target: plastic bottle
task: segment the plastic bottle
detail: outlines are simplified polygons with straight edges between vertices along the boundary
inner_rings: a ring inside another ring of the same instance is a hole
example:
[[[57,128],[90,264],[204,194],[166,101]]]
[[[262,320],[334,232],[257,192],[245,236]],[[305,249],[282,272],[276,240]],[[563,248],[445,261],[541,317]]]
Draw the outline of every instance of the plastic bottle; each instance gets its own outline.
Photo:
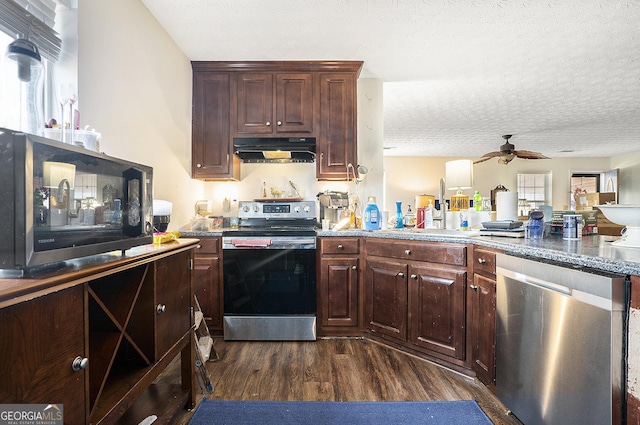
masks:
[[[473,198],[473,204],[475,211],[482,211],[482,199],[483,199],[479,191],[476,190],[474,195]]]
[[[396,223],[395,228],[403,228],[404,226],[403,222],[402,203],[401,201],[396,201]]]
[[[363,228],[366,230],[380,230],[380,212],[378,207],[376,204],[376,198],[373,196],[369,196],[367,204],[364,211],[363,220]]]
[[[424,224],[424,228],[431,228],[434,226],[433,221],[434,210],[433,205],[430,201],[429,204],[425,211]]]

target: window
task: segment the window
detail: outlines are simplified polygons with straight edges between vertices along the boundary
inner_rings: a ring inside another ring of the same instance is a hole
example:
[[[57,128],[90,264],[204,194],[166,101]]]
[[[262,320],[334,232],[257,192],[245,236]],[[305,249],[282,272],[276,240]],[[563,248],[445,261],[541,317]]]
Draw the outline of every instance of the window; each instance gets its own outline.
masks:
[[[29,131],[39,134],[44,125],[44,116],[48,114],[52,101],[46,94],[49,89],[48,82],[51,64],[57,60],[60,54],[61,46],[61,40],[53,28],[55,20],[55,12],[56,2],[52,0],[2,0],[0,4],[0,96],[2,100],[0,106],[0,126],[17,130]],[[17,35],[21,38],[26,38],[36,45],[42,59],[43,66],[41,78],[32,80],[42,83],[30,85],[18,79],[18,67],[15,61],[6,57],[4,53]]]
[[[542,205],[551,205],[551,172],[545,173],[517,173],[517,189],[519,198],[525,200],[530,209],[537,209]]]

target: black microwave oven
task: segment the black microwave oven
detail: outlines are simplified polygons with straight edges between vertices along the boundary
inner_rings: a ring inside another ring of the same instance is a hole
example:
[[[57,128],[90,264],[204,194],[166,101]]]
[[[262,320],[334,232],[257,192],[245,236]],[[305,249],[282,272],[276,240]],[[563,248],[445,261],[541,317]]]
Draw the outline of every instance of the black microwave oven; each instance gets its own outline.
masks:
[[[27,272],[69,260],[124,249],[153,242],[152,182],[153,172],[151,167],[112,157],[76,146],[33,135],[0,128],[0,277],[23,276]]]

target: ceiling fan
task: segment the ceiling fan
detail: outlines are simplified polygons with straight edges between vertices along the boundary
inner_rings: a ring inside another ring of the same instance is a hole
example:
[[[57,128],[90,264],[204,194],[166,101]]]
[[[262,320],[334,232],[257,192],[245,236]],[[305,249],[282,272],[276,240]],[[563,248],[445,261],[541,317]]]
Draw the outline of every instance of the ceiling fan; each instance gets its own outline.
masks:
[[[475,164],[480,163],[488,160],[494,157],[499,157],[498,163],[506,165],[516,157],[524,159],[551,159],[537,152],[522,150],[515,150],[515,146],[508,141],[513,135],[503,135],[502,137],[506,142],[501,146],[499,151],[490,152],[485,154],[478,160],[473,162]]]

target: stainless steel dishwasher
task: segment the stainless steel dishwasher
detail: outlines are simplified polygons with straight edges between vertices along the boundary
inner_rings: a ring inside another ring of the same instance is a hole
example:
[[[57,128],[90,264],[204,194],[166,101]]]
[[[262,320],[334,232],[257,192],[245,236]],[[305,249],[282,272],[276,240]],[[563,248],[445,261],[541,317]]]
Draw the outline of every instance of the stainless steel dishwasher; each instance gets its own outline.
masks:
[[[512,413],[526,425],[615,424],[623,423],[626,367],[625,362],[628,302],[626,276],[564,267],[557,264],[498,254],[496,260],[497,286],[496,290],[497,328],[496,357],[496,395]]]

